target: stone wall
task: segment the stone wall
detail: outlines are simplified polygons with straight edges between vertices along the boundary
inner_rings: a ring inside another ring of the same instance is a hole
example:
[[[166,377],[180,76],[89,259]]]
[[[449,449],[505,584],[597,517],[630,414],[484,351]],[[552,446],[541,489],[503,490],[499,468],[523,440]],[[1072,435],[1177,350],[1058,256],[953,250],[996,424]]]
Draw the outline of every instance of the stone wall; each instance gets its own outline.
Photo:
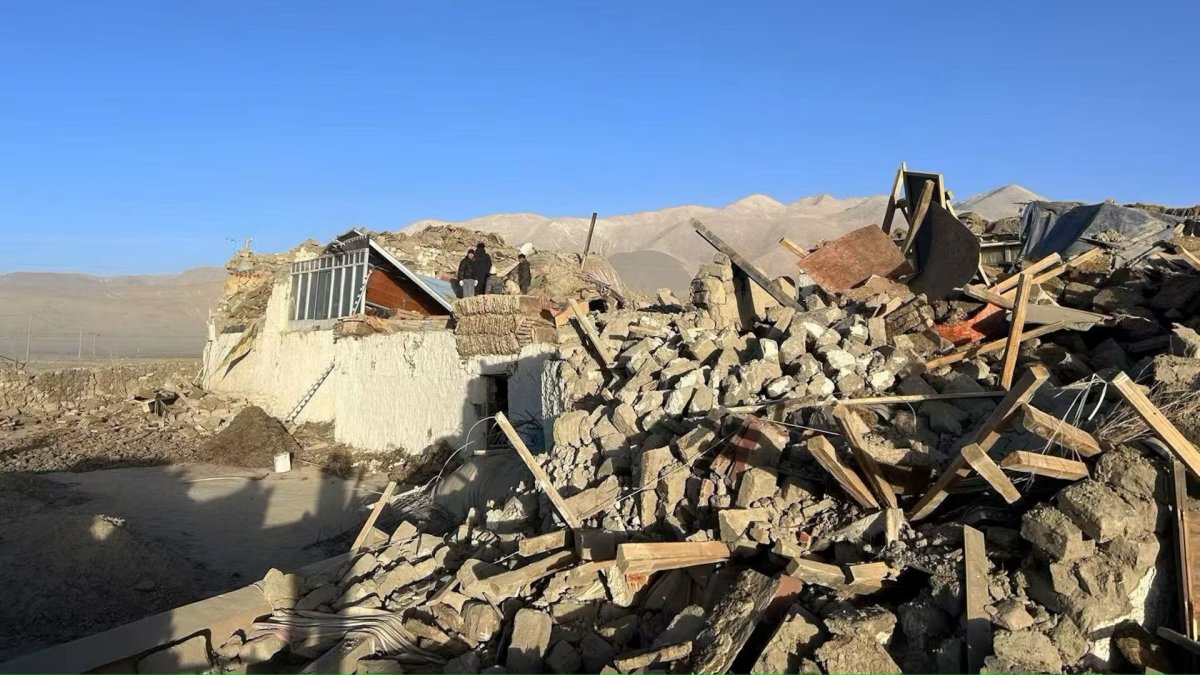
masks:
[[[170,382],[189,382],[196,376],[199,364],[193,360],[171,360],[82,368],[74,368],[37,372],[10,370],[0,370],[0,410],[16,408],[29,412],[51,414],[96,399],[126,399],[139,389],[159,387]]]

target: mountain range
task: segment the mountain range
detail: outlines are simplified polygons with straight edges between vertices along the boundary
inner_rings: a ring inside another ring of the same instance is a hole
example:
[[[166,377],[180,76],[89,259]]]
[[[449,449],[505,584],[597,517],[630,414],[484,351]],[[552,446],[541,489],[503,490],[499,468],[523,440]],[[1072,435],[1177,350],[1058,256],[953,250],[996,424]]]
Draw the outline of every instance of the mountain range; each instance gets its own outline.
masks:
[[[21,272],[0,275],[0,357],[23,358],[27,332],[32,353],[45,357],[91,355],[94,341],[96,356],[198,356],[205,342],[207,312],[220,299],[226,274],[224,267],[195,268],[175,275],[96,276],[69,273]],[[777,244],[782,236],[808,247],[856,228],[882,220],[888,197],[882,195],[841,199],[828,195],[811,196],[786,204],[757,193],[722,207],[682,206],[598,219],[591,250],[607,256],[630,287],[650,291],[665,287],[683,295],[698,265],[711,260],[715,251],[690,228],[689,219],[698,218],[771,275],[789,274],[795,267],[795,257]],[[529,242],[541,249],[582,251],[590,217],[548,217],[532,213],[486,215],[455,223],[436,220],[418,220],[405,228],[421,228],[437,224],[451,224],[500,234],[513,245]],[[954,205],[959,213],[974,211],[989,221],[1019,214],[1025,202],[1042,198],[1019,185],[1008,185],[966,199]]]
[[[887,205],[887,195],[840,198],[825,194],[803,198],[786,205],[764,194],[753,194],[723,207],[682,206],[597,219],[591,251],[607,256],[627,284],[645,291],[664,286],[678,292],[684,291],[698,266],[711,260],[715,250],[692,230],[690,219],[697,218],[770,275],[785,275],[795,269],[795,256],[777,244],[783,236],[807,248],[868,224],[880,224]],[[583,251],[591,217],[547,217],[532,212],[489,215],[456,222],[429,219],[412,222],[405,230],[447,224],[500,234],[512,245],[528,242],[540,249]],[[1045,198],[1015,183],[975,195],[955,204],[956,213],[972,211],[989,221],[1019,215],[1026,202]]]

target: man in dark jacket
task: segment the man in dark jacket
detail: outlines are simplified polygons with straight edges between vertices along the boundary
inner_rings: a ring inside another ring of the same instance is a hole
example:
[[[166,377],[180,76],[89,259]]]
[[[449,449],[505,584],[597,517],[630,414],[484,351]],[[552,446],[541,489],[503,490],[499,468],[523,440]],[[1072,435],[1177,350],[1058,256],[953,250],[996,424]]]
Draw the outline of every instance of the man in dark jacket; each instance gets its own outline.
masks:
[[[455,279],[453,286],[457,298],[469,297],[474,294],[475,276],[474,259],[475,253],[473,249],[467,249],[466,253],[463,259],[459,262]],[[469,282],[465,287],[464,282]]]
[[[522,295],[527,295],[531,284],[531,271],[529,262],[524,254],[518,255],[517,276],[517,282]]]
[[[477,294],[487,294],[487,283],[492,267],[492,260],[490,256],[486,251],[485,244],[481,242],[475,247],[474,270],[474,277],[476,281],[476,290]]]

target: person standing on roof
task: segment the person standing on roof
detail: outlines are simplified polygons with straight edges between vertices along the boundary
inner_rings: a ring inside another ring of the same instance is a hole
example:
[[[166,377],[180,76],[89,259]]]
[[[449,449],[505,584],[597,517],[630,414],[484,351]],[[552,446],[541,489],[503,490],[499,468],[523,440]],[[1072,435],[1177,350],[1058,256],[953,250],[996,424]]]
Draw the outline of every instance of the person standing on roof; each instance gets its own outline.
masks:
[[[456,296],[457,298],[470,297],[474,295],[475,279],[475,267],[474,263],[475,251],[468,248],[463,259],[459,262],[455,279],[453,284]]]
[[[476,291],[481,294],[487,294],[487,283],[492,267],[492,260],[490,256],[487,252],[484,243],[480,242],[475,248],[474,269],[474,276],[476,283]]]
[[[531,284],[531,271],[529,262],[524,254],[518,254],[517,277],[517,282],[522,295],[527,295]]]

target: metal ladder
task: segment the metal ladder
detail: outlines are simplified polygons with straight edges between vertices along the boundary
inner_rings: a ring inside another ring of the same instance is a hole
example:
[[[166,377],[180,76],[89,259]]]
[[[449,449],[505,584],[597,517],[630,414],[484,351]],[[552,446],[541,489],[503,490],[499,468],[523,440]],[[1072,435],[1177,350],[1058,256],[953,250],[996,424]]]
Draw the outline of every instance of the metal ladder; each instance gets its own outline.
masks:
[[[335,362],[331,362],[321,375],[317,379],[304,393],[284,420],[285,423],[292,423],[311,399],[322,384],[327,378],[335,367]]]

